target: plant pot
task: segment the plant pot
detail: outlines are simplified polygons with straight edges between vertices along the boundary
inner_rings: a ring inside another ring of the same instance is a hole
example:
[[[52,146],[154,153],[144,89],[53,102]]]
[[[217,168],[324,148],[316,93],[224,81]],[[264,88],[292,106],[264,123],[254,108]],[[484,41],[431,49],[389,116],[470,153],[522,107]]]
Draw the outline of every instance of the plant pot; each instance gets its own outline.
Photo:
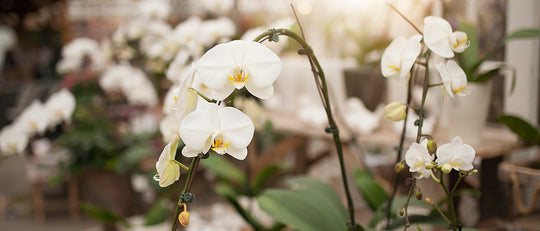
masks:
[[[370,68],[355,68],[345,69],[344,72],[345,87],[347,95],[347,98],[354,97],[359,98],[364,104],[368,110],[375,111],[376,107],[383,102],[386,91],[385,78],[382,77],[378,68],[372,67]]]
[[[482,82],[483,83],[472,82],[468,83],[467,88],[471,91],[469,95],[465,96],[455,96],[451,98],[447,95],[443,96],[445,97],[443,108],[443,113],[446,124],[446,129],[448,137],[451,139],[456,136],[460,136],[464,143],[475,145],[481,143],[481,135],[486,123],[490,103],[491,99],[492,81]]]

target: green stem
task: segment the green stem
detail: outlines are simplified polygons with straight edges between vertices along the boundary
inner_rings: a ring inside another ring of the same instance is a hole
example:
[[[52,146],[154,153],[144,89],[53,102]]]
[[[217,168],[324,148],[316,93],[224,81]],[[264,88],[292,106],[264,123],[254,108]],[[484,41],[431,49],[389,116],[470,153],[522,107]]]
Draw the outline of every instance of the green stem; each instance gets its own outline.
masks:
[[[454,185],[451,191],[449,192],[452,194],[454,193],[457,188],[457,187],[464,176],[465,175],[459,174],[459,178],[458,179]]]
[[[442,83],[438,83],[434,84],[430,84],[429,86],[430,88],[433,87],[441,86],[444,84]]]
[[[194,157],[196,158],[193,158],[189,168],[188,174],[186,182],[182,191],[182,193],[186,193],[190,191],[192,181],[195,174],[194,174],[198,166],[200,159],[199,157]],[[176,209],[174,217],[173,216],[174,221],[171,228],[172,231],[176,231],[177,225],[178,225],[178,221],[177,216],[178,218],[181,209],[179,205],[179,204],[184,203],[183,199],[179,199],[176,206]]]
[[[424,115],[423,110],[427,96],[427,95],[429,88],[429,67],[426,67],[425,70],[424,79],[424,83],[422,96],[420,108],[418,112],[419,120],[421,121],[418,125],[416,143],[420,143],[420,140],[422,136],[422,132]],[[426,56],[426,60],[429,60],[430,54],[429,50]]]
[[[452,221],[452,223],[451,225],[453,230],[457,230],[457,217],[455,211],[453,200],[453,198],[451,194],[448,190],[444,182],[444,178],[443,173],[441,170],[440,179],[440,183],[444,190],[449,203],[450,213]]]
[[[408,216],[408,205],[412,196],[413,190],[414,192],[414,187],[410,186],[408,196],[406,202],[403,207],[404,211],[404,214],[406,222],[405,227],[404,225],[404,230],[408,230],[406,229],[410,227],[410,224]]]
[[[422,35],[423,35],[422,31],[413,24],[415,23],[413,23],[398,10],[392,5],[389,3],[385,3],[388,5],[395,11],[406,21],[419,33]]]
[[[332,133],[340,164],[343,186],[345,190],[349,215],[349,225],[352,231],[356,226],[354,212],[354,206],[350,192],[345,168],[342,145],[339,134],[339,130],[333,116],[328,91],[325,75],[317,58],[310,47],[305,40],[293,31],[286,29],[276,29],[265,32],[253,40],[260,42],[276,33],[279,35],[284,35],[293,39],[299,43],[303,49],[298,52],[307,56],[310,62],[315,80],[316,81],[320,96],[328,118],[329,126],[326,132]]]
[[[176,160],[172,160],[173,162],[182,168],[187,171],[189,171],[189,167],[186,166],[180,162]]]
[[[386,229],[390,229],[391,210],[392,206],[397,190],[400,180],[400,174],[396,174],[393,187],[392,193],[389,198],[386,209]],[[396,158],[396,163],[400,162],[402,158],[403,149],[407,127],[407,125],[409,114],[409,107],[406,107],[406,115],[404,121],[403,126]],[[410,77],[408,81],[407,96],[407,104],[410,104],[412,100],[412,83],[414,82],[413,73],[419,68],[413,68],[410,72]]]
[[[440,209],[435,203],[431,202],[430,204],[434,207],[444,220],[450,225],[452,225],[452,223],[443,212],[443,211],[440,210]]]

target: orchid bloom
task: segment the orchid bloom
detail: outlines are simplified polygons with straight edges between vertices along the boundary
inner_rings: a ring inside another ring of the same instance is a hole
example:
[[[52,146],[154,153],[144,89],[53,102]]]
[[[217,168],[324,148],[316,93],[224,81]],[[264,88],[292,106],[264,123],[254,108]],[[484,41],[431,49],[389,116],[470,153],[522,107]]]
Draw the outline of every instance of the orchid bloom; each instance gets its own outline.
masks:
[[[431,170],[426,168],[426,165],[430,165],[433,160],[433,156],[430,155],[427,149],[427,140],[423,140],[420,144],[414,143],[410,146],[405,155],[405,160],[409,168],[409,172],[417,172],[416,178],[418,179],[425,178],[429,178],[432,174]]]
[[[19,117],[15,121],[15,125],[28,135],[31,136],[37,134],[43,134],[48,126],[51,114],[50,110],[47,110],[42,102],[38,100],[34,100],[28,107],[26,107]]]
[[[181,121],[190,113],[196,109],[198,102],[198,96],[196,91],[193,87],[195,80],[195,73],[197,69],[196,64],[193,64],[191,68],[187,74],[181,79],[181,82],[176,94],[178,94],[173,96],[176,104],[176,111],[178,119]]]
[[[466,89],[467,85],[467,78],[465,73],[461,67],[453,60],[449,60],[446,64],[442,62],[436,65],[438,71],[442,80],[444,87],[447,91],[447,92],[452,98],[456,93],[456,95],[463,96],[468,95],[469,91]]]
[[[71,116],[75,110],[76,102],[75,98],[72,93],[68,90],[64,88],[58,92],[51,95],[45,104],[45,107],[52,112],[50,119],[50,126],[54,126],[61,123],[64,121],[70,122]]]
[[[475,150],[471,146],[467,144],[463,144],[462,139],[458,136],[453,138],[451,143],[445,144],[441,146],[437,149],[437,159],[436,161],[438,165],[442,166],[442,169],[448,169],[448,173],[452,168],[458,171],[463,170],[467,171],[473,169],[472,161],[474,160],[475,156]]]
[[[408,76],[410,71],[416,60],[421,51],[421,46],[420,42],[423,36],[420,35],[415,35],[407,39],[402,36],[395,38],[385,50],[383,53],[381,60],[381,70],[384,77],[395,77],[404,78]]]
[[[250,118],[239,110],[232,107],[220,107],[216,104],[201,101],[195,111],[186,116],[180,126],[179,133],[186,146],[182,149],[182,154],[187,157],[194,157],[201,153],[206,153],[211,149],[217,153],[222,155],[226,153],[237,159],[242,160],[246,158],[247,154],[247,146],[250,143],[254,133],[254,125]]]
[[[3,128],[0,132],[0,153],[6,155],[10,155],[16,153],[22,153],[28,144],[29,140],[27,135],[17,127],[13,125],[10,125]]]
[[[470,44],[466,33],[459,31],[452,32],[452,28],[450,24],[445,20],[439,17],[429,16],[424,19],[425,24],[423,33],[424,37],[424,41],[427,47],[436,54],[442,57],[446,58],[450,58],[454,57],[454,52],[462,53]]]
[[[215,92],[214,98],[218,100],[222,100],[229,96],[235,88],[240,89],[244,87],[252,94],[257,97],[263,99],[268,99],[273,95],[274,91],[272,84],[277,78],[281,70],[281,63],[279,57],[269,49],[263,45],[257,42],[237,40],[217,45],[204,54],[199,63],[199,67],[197,73],[202,83],[207,86]]]
[[[165,146],[156,164],[156,169],[158,173],[154,178],[154,180],[159,181],[159,187],[166,187],[170,185],[179,179],[180,175],[180,166],[175,162],[175,158],[176,152],[178,146],[179,138],[178,136],[174,136],[172,140]]]

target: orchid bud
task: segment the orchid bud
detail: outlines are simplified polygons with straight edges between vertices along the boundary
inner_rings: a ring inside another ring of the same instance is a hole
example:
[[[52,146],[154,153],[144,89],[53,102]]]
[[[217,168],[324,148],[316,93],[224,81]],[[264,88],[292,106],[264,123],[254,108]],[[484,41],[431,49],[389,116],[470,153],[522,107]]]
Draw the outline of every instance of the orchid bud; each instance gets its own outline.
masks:
[[[180,223],[183,227],[187,227],[189,225],[189,221],[190,213],[186,210],[183,211],[179,214],[178,219]]]
[[[398,163],[394,166],[395,173],[399,173],[403,170],[404,170],[405,167],[404,164],[403,164],[400,162]]]
[[[402,216],[403,216],[405,212],[403,208],[402,207],[399,211],[399,215]]]
[[[445,173],[450,173],[452,169],[452,166],[449,164],[444,164],[441,169],[442,172]]]
[[[429,204],[433,204],[433,203],[430,198],[426,198],[425,201],[425,202]]]
[[[434,166],[432,162],[427,163],[425,164],[425,168],[428,170],[430,170],[434,168]]]
[[[401,103],[396,101],[388,104],[384,107],[384,118],[389,121],[393,121],[397,122],[402,120],[405,118],[406,114],[406,110],[405,106]]]
[[[421,191],[417,191],[415,195],[417,200],[421,200],[423,197],[423,195]]]
[[[430,154],[432,154],[436,152],[437,148],[437,144],[435,140],[431,139],[429,139],[427,143],[427,148]]]

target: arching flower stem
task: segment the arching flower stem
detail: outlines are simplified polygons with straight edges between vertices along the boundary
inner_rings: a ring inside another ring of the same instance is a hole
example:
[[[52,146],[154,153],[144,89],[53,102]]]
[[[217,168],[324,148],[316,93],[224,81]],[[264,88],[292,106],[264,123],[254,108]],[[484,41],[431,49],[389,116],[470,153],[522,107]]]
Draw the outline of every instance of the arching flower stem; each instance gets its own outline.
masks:
[[[455,212],[455,208],[453,200],[453,196],[451,192],[449,191],[444,182],[444,178],[443,174],[444,174],[441,170],[440,172],[440,182],[439,182],[443,189],[448,199],[449,206],[450,210],[450,214],[452,222],[451,227],[452,225],[452,230],[457,230],[457,226],[458,222],[457,221],[457,217]]]
[[[275,34],[287,36],[295,40],[302,48],[299,53],[307,56],[310,62],[310,63],[320,97],[328,119],[329,126],[325,131],[332,134],[339,160],[343,184],[346,194],[349,217],[349,224],[350,230],[355,230],[356,226],[354,211],[354,207],[348,184],[345,166],[344,162],[342,145],[339,134],[339,130],[333,116],[329,96],[325,75],[321,67],[319,62],[312,49],[303,38],[296,33],[288,29],[274,29],[264,32],[253,40],[259,42],[272,38]]]
[[[200,158],[198,157],[194,157],[196,158],[192,158],[192,161],[190,165],[186,181],[184,187],[182,191],[182,194],[190,191],[192,181],[194,177],[196,171],[199,164]],[[174,222],[173,222],[171,230],[176,231],[179,222],[178,221],[177,217],[179,216],[181,208],[183,208],[179,205],[186,202],[181,198],[180,198],[177,204],[175,214],[173,218]]]

